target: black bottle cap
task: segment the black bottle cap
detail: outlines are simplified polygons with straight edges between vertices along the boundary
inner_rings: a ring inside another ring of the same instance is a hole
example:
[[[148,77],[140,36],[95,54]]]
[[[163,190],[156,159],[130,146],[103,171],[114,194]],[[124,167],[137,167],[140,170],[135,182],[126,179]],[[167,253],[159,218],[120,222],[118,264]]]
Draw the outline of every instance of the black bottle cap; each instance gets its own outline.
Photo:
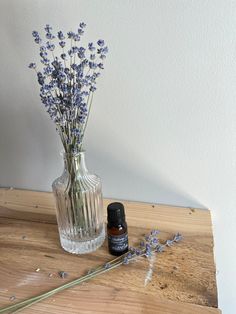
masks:
[[[107,218],[109,223],[121,223],[125,221],[125,214],[124,205],[122,203],[116,202],[112,202],[114,203],[110,203],[107,208]]]

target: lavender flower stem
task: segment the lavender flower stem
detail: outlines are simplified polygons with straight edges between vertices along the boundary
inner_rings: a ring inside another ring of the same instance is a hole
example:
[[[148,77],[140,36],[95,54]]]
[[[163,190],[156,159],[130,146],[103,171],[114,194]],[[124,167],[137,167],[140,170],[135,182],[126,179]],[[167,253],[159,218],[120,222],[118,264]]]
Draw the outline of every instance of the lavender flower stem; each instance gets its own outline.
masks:
[[[122,259],[116,263],[113,264],[107,269],[102,266],[101,266],[96,270],[90,274],[88,274],[84,276],[74,280],[61,286],[47,292],[31,298],[27,300],[23,301],[7,307],[0,309],[0,313],[6,313],[7,311],[16,309],[18,311],[24,309],[24,308],[36,303],[53,295],[61,291],[69,288],[79,284],[96,276],[102,274],[123,264],[123,263]]]
[[[119,257],[114,259],[108,263],[100,266],[90,273],[87,274],[74,280],[47,292],[31,298],[9,306],[0,309],[0,313],[5,313],[11,311],[11,313],[15,313],[29,306],[47,298],[59,292],[79,284],[92,278],[98,275],[102,274],[123,264],[128,264],[130,260],[135,260],[142,256],[150,257],[154,253],[159,253],[163,251],[164,247],[168,247],[181,240],[182,236],[178,233],[170,240],[168,240],[163,244],[159,244],[156,237],[157,233],[152,231],[150,235],[146,237],[147,241],[145,247],[142,244],[140,249],[131,249],[126,253]]]
[[[59,292],[77,285],[94,277],[98,275],[102,274],[123,264],[124,257],[125,257],[129,254],[127,253],[126,253],[121,256],[109,262],[109,268],[104,268],[104,265],[100,266],[91,273],[76,279],[70,282],[56,288],[47,292],[31,298],[26,300],[7,307],[0,309],[0,313],[4,313],[7,311],[16,309],[18,313],[19,311],[24,309],[29,306],[47,298]],[[145,250],[143,250],[141,254],[133,257],[129,259],[132,260],[145,255]],[[15,313],[17,312],[13,312],[11,313]]]

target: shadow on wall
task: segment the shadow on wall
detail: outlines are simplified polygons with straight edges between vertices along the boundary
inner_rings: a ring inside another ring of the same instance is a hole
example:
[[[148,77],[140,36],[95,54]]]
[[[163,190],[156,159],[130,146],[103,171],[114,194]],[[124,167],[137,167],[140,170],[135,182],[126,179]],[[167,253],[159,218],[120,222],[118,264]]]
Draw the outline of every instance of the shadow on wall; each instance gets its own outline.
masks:
[[[88,168],[98,174],[102,178],[103,188],[103,193],[104,197],[130,200],[166,204],[170,204],[180,206],[200,208],[206,208],[203,204],[187,193],[181,190],[161,175],[155,169],[151,175],[150,174],[150,166],[144,163],[142,168],[138,168],[132,169],[132,165],[126,164],[124,163],[124,159],[119,161],[101,151],[93,151],[93,149],[87,153],[87,158]],[[149,170],[146,174],[145,172],[145,167]]]

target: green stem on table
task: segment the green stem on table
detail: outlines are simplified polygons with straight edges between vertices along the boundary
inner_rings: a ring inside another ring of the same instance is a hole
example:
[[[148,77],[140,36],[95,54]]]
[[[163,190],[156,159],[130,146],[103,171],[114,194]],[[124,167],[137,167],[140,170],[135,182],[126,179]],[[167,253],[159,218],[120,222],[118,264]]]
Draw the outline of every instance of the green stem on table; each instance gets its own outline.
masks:
[[[123,264],[123,257],[128,254],[127,253],[115,259],[109,263],[110,267],[105,269],[104,265],[101,266],[96,269],[91,273],[76,279],[70,282],[58,287],[40,295],[33,297],[29,299],[0,309],[0,313],[5,313],[12,310],[16,312],[11,312],[11,313],[15,313],[27,307],[51,296],[59,292],[69,288],[77,285],[98,275],[102,274]],[[114,263],[113,261],[117,261]]]

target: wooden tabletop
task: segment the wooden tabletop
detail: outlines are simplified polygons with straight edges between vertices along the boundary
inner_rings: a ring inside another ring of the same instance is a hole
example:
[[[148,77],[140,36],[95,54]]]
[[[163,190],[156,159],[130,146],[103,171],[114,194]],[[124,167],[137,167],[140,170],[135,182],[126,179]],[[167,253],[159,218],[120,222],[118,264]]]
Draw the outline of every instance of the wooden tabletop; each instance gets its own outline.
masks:
[[[144,283],[149,264],[148,259],[142,258],[135,262],[119,267],[80,285],[62,292],[31,307],[22,311],[22,313],[42,314],[49,313],[55,314],[76,313],[87,314],[91,313],[110,314],[132,313],[157,314],[190,314],[221,313],[217,306],[217,292],[213,251],[213,241],[210,211],[192,208],[184,208],[155,204],[141,203],[124,201],[129,231],[129,241],[131,245],[136,245],[152,228],[157,228],[161,231],[160,239],[164,241],[178,231],[184,236],[184,240],[172,247],[168,248],[156,257],[152,281],[146,287]],[[64,283],[85,274],[88,270],[106,262],[113,258],[108,252],[106,243],[94,253],[79,256],[66,253],[60,246],[55,215],[55,205],[52,193],[38,192],[8,188],[0,190],[0,307],[8,305],[47,291]],[[57,274],[61,271],[68,272],[68,277],[63,279]],[[104,217],[107,204],[113,200],[104,199]]]

